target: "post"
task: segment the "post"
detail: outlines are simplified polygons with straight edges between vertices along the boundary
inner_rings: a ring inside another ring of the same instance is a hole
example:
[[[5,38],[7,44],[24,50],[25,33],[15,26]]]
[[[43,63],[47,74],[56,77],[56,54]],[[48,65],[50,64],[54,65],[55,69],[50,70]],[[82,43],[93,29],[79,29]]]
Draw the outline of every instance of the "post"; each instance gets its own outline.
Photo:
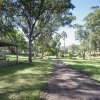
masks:
[[[16,46],[16,56],[17,54],[16,60],[17,65],[18,63],[18,46]]]

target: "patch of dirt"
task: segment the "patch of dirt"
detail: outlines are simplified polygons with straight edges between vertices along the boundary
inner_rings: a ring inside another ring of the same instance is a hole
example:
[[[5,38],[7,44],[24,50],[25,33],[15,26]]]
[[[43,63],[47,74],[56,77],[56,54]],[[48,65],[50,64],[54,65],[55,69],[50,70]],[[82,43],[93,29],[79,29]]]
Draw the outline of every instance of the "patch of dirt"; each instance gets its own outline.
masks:
[[[43,98],[43,100],[100,100],[100,84],[95,82],[92,80],[87,76],[81,73],[76,70],[69,68],[69,66],[63,64],[61,61],[55,60],[54,71],[52,76],[48,83],[47,87],[46,88],[46,94]]]

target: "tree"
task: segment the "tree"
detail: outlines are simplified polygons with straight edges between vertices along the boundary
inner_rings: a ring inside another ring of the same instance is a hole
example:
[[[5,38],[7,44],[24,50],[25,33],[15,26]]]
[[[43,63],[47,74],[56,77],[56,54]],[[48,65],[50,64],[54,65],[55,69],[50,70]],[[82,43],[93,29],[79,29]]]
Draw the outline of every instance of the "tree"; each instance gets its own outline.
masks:
[[[48,49],[48,45],[52,37],[50,33],[49,35],[48,31],[47,34],[45,31],[43,34],[39,35],[39,36],[35,41],[36,44],[37,42],[37,47],[40,47],[41,51],[41,55],[42,53],[41,58],[43,58],[44,54],[44,52]]]
[[[80,46],[82,50],[82,55],[84,60],[85,58],[85,53],[87,48],[86,47],[88,46],[86,46],[88,38],[89,33],[88,32],[85,28],[84,26],[77,24],[76,23],[74,27],[77,29],[76,34],[77,40],[81,41],[80,42]]]
[[[7,13],[6,10],[4,8],[5,2],[4,5],[1,5],[2,4],[2,2],[0,2],[0,37],[2,37],[3,36],[4,37],[6,35],[6,33],[10,32],[11,30],[13,30],[13,26],[12,26],[11,19],[9,17],[6,17],[6,13]],[[6,13],[5,12],[6,12]],[[4,14],[3,14],[4,13]]]
[[[73,54],[71,55],[78,54],[78,45],[72,44],[73,45],[69,45],[68,48],[68,53],[69,53]]]
[[[77,38],[80,42],[80,48],[82,49],[83,53],[83,58],[85,58],[85,53],[87,50],[90,54],[90,59],[91,57],[91,51],[95,51],[99,50],[100,46],[100,33],[99,35],[100,31],[100,27],[99,29],[100,25],[100,21],[99,23],[100,17],[99,19],[100,14],[100,10],[99,6],[95,6],[91,7],[93,11],[87,15],[84,19],[85,23],[84,25],[80,25],[76,24],[75,26],[77,30],[76,32],[76,36]]]
[[[26,49],[27,47],[27,43],[25,39],[24,35],[21,31],[17,30],[13,29],[15,30],[12,30],[6,33],[6,40],[7,40],[14,43],[19,45],[19,50],[21,51]],[[13,47],[9,47],[9,48],[12,52],[13,53],[15,51]]]
[[[35,0],[10,0],[8,1],[7,2],[6,7],[4,4],[4,6],[8,13],[9,11],[9,16],[12,16],[13,21],[13,25],[18,26],[19,26],[23,29],[24,33],[26,36],[28,40],[29,44],[29,62],[31,65],[32,61],[32,43],[35,39],[35,38],[41,34],[41,28],[38,27],[39,23],[39,21],[43,15],[45,20],[46,19],[53,17],[51,16],[55,16],[59,15],[60,19],[61,17],[62,19],[63,24],[69,24],[71,22],[70,17],[72,16],[69,11],[69,10],[74,8],[74,6],[72,5],[70,0],[49,0],[51,1],[45,0],[37,0],[39,1]],[[64,19],[67,18],[67,20]]]
[[[89,37],[90,51],[92,50],[96,51],[99,50],[100,52],[100,7],[98,6],[93,6],[92,8],[91,6],[92,12],[87,15],[84,19],[85,23],[85,26],[89,33]]]
[[[66,31],[65,33],[63,30],[62,34],[62,38],[64,41],[64,55],[66,50],[65,45],[65,40],[67,37]]]

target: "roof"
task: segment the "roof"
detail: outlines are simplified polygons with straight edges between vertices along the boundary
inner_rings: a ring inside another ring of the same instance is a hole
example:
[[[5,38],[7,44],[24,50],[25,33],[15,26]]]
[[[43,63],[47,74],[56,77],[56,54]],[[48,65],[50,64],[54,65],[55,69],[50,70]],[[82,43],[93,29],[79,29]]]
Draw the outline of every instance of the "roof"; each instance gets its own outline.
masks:
[[[13,43],[5,41],[1,41],[0,39],[0,47],[11,46],[19,47],[18,46],[18,44]]]

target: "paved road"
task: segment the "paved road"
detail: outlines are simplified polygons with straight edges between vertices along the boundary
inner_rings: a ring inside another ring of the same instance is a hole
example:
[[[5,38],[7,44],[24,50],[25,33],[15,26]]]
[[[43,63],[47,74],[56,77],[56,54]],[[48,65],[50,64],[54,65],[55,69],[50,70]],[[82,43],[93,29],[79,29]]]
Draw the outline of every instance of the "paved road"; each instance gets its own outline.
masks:
[[[65,65],[61,62],[57,60],[55,60],[54,71],[52,76],[48,83],[48,85],[46,89],[47,94],[44,100],[100,100],[100,84],[98,84],[93,81],[87,76],[77,71],[70,68],[68,67],[70,66]]]

